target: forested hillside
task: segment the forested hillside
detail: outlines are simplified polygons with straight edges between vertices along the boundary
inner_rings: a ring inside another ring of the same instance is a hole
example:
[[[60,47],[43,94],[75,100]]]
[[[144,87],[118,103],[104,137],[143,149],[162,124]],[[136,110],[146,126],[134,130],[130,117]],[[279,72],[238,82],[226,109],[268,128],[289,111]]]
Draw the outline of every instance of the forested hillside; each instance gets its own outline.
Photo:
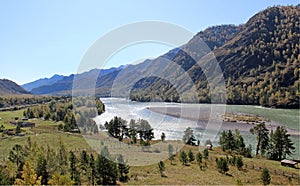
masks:
[[[219,27],[218,33],[227,33],[214,36],[215,44],[211,40],[203,39],[212,49],[222,69],[227,86],[227,102],[230,104],[252,104],[272,107],[295,108],[299,108],[299,69],[300,53],[299,55],[300,23],[299,21],[300,11],[299,7],[285,6],[286,7],[279,6],[270,8],[255,15],[244,25],[227,29]],[[147,86],[136,86],[132,92],[131,99],[141,101],[147,101],[158,95],[165,101],[181,101],[176,93],[174,88],[162,80],[158,81],[150,81],[145,79],[138,83],[138,84]],[[210,102],[209,92],[205,75],[199,66],[184,54],[180,53],[172,60],[176,63],[183,66],[197,87],[200,102]],[[197,42],[192,39],[185,47],[188,48],[192,43]],[[179,82],[181,77],[177,77]]]
[[[184,45],[169,51],[155,59],[145,61],[139,64],[114,69],[104,74],[96,70],[76,75],[78,79],[83,79],[85,82],[77,88],[79,92],[83,91],[92,92],[86,88],[86,83],[98,76],[94,93],[98,96],[106,96],[128,97],[132,100],[139,101],[152,101],[185,102],[180,95],[180,91],[174,87],[174,83],[179,84],[186,81],[186,76],[191,79],[196,88],[195,93],[199,97],[197,102],[204,103],[211,103],[211,91],[208,86],[207,78],[201,67],[203,63],[211,67],[211,62],[207,54],[212,51],[220,66],[225,80],[225,84],[227,88],[227,104],[241,104],[260,105],[268,107],[287,108],[299,108],[299,76],[300,56],[299,51],[300,35],[299,6],[275,6],[267,9],[258,13],[248,20],[245,24],[236,26],[230,25],[212,26],[198,33],[189,41]],[[35,94],[70,95],[71,93],[74,76],[71,75],[59,81],[52,85],[42,86],[31,90]],[[184,82],[180,87],[184,89],[190,88]],[[179,67],[177,70],[167,65]],[[187,73],[178,73],[178,69]],[[169,61],[168,65],[165,61]]]

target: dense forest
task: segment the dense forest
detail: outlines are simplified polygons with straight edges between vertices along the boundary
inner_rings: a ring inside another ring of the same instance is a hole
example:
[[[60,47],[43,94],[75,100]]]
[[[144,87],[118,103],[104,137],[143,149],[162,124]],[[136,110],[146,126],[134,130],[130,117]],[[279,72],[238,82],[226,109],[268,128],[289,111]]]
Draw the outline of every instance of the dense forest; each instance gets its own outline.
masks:
[[[199,40],[198,35],[203,39],[212,50],[222,69],[227,89],[227,104],[245,104],[260,105],[269,107],[292,108],[299,108],[299,64],[300,59],[299,48],[300,34],[299,7],[285,6],[278,6],[269,8],[255,15],[244,25],[237,26],[227,25],[219,27],[213,27],[201,32],[185,45],[184,51],[178,52],[173,61],[184,68],[197,87],[199,103],[209,103],[211,92],[206,77],[202,70],[191,57],[195,51],[189,49]],[[150,77],[140,80],[136,84],[131,92],[130,99],[137,101],[147,101],[159,99],[165,101],[181,102],[180,97],[170,82],[156,77]],[[181,81],[182,77],[177,77],[177,81]],[[220,34],[215,34],[215,31]]]

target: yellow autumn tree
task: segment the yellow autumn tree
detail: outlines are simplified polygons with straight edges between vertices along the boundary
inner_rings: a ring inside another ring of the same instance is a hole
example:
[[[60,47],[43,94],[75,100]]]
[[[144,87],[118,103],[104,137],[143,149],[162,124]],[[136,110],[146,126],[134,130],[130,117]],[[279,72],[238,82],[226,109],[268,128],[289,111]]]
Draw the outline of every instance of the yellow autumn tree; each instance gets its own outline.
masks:
[[[48,182],[49,185],[73,185],[74,183],[74,182],[70,177],[69,175],[60,175],[60,173],[56,172],[52,175],[52,176],[50,180]]]
[[[21,179],[16,179],[14,184],[17,185],[41,185],[41,181],[42,177],[41,176],[37,178],[37,174],[36,174],[34,169],[29,161],[28,161],[24,164]]]

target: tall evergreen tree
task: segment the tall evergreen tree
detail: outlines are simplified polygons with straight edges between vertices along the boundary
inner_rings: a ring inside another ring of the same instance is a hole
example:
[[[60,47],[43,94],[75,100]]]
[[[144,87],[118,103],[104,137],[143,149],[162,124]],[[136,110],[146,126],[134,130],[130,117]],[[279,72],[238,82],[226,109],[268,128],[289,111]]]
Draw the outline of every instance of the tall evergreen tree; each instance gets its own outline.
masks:
[[[263,155],[267,149],[269,140],[269,135],[268,137],[269,131],[266,127],[264,122],[263,122],[250,129],[250,132],[254,135],[255,133],[257,141],[256,151],[256,155],[260,154],[259,153],[260,150],[261,154],[262,155]]]
[[[191,142],[196,140],[192,129],[189,127],[184,131],[184,133],[183,138],[182,138],[185,144],[187,144],[192,145],[193,143],[194,142]]]
[[[99,184],[106,185],[115,185],[118,175],[116,163],[113,162],[106,158],[110,157],[109,153],[106,146],[106,148],[103,148],[101,152],[101,155],[98,155],[98,156],[95,163],[96,171],[96,184],[101,185]]]
[[[208,159],[209,155],[209,152],[207,148],[206,147],[203,151],[203,155],[204,159]]]
[[[92,184],[93,185],[95,184],[96,172],[95,162],[93,154],[90,154],[90,158],[89,162],[90,172],[88,177]]]
[[[36,171],[37,177],[41,177],[41,184],[43,185],[47,185],[48,183],[49,177],[50,177],[49,173],[47,169],[47,161],[44,155],[42,154],[40,155],[39,156],[39,157],[37,161]]]
[[[290,138],[290,134],[289,134],[284,126],[278,126],[275,131],[276,132],[271,131],[270,138],[270,143],[268,149],[268,156],[270,159],[279,160],[286,158],[286,156],[292,154],[292,152],[295,148],[293,143]]]
[[[128,175],[130,167],[130,166],[125,164],[127,163],[125,162],[122,155],[120,155],[122,154],[118,155],[117,159],[118,165],[119,179],[121,182],[125,182],[129,179]]]
[[[81,171],[85,176],[87,172],[89,167],[89,158],[87,152],[84,150],[83,150],[80,155],[80,167]]]
[[[188,161],[188,159],[187,155],[185,151],[181,151],[180,154],[180,160],[182,163],[182,165],[186,165]]]
[[[70,151],[69,161],[70,163],[70,171],[71,179],[74,180],[76,173],[77,169],[76,168],[77,161],[78,161],[73,151]]]
[[[195,157],[192,151],[190,149],[188,152],[188,158],[189,162],[191,162],[195,160]]]

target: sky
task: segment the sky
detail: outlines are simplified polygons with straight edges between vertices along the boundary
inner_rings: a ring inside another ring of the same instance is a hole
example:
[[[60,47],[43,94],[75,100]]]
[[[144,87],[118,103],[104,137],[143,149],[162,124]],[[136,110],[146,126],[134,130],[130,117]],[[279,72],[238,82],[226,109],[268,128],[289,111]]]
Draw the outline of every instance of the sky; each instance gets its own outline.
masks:
[[[175,24],[186,29],[195,34],[210,26],[224,24],[243,24],[256,13],[269,7],[275,5],[295,5],[299,3],[299,0],[268,0],[264,1],[260,0],[228,0],[224,1],[218,0],[211,0],[207,1],[197,0],[182,1],[176,0],[98,0],[0,0],[0,72],[0,79],[6,78],[14,81],[19,84],[27,83],[41,78],[54,76],[54,74],[67,75],[77,72],[80,63],[83,57],[91,45],[97,40],[113,30],[125,25],[137,22],[148,21],[160,21]],[[105,68],[127,64],[146,58],[153,58],[162,54],[174,47],[172,46],[155,43],[146,43],[132,46],[126,48],[110,59]]]

